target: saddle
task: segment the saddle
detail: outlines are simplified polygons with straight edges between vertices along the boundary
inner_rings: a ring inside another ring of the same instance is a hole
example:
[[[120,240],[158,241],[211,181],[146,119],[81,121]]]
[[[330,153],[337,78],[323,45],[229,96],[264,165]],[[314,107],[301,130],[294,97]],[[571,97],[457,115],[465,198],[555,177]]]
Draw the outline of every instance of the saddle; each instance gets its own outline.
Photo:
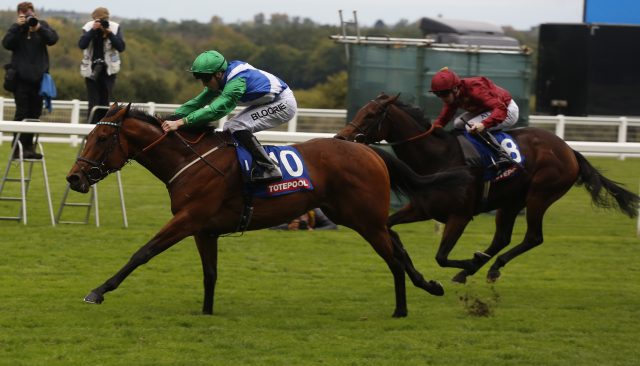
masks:
[[[496,140],[509,155],[513,161],[507,160],[498,155],[497,152],[489,148],[487,144],[465,131],[456,135],[465,159],[465,163],[472,167],[479,167],[483,169],[483,181],[498,182],[516,176],[520,170],[518,164],[524,165],[524,158],[515,139],[510,135],[502,131],[492,132]]]
[[[283,176],[282,180],[276,182],[264,184],[256,184],[251,182],[251,172],[254,166],[254,163],[250,153],[240,144],[236,144],[236,149],[238,160],[243,176],[244,183],[247,190],[252,192],[253,196],[263,198],[276,197],[300,191],[314,189],[302,156],[296,148],[288,145],[284,146],[279,146],[263,145],[264,148],[268,155],[278,164]]]

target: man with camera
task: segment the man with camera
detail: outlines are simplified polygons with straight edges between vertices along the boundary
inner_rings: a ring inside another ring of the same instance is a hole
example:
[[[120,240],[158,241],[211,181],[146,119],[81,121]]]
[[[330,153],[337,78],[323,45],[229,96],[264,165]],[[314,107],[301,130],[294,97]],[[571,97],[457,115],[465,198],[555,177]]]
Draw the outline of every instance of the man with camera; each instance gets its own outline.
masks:
[[[80,68],[80,73],[84,77],[88,95],[88,113],[89,123],[94,123],[100,120],[106,113],[106,109],[97,109],[92,116],[91,112],[95,106],[109,107],[110,96],[114,86],[117,74],[120,69],[121,62],[119,53],[125,51],[125,44],[120,24],[109,20],[109,12],[107,8],[99,7],[92,12],[92,20],[86,23],[82,29],[83,33],[78,43],[79,48],[83,50],[83,57]]]
[[[43,75],[49,71],[49,57],[47,47],[55,44],[58,40],[58,35],[45,20],[38,19],[34,9],[34,5],[30,2],[20,2],[17,7],[17,21],[9,28],[2,41],[3,47],[12,51],[11,63],[5,66],[6,72],[4,86],[7,90],[13,92],[16,108],[14,120],[19,121],[26,119],[39,119],[41,115],[43,106],[43,97],[39,94]],[[23,157],[27,159],[41,159],[42,155],[35,152],[33,144],[33,134],[23,134],[19,137],[23,148]],[[19,152],[16,148],[14,158],[18,157]]]

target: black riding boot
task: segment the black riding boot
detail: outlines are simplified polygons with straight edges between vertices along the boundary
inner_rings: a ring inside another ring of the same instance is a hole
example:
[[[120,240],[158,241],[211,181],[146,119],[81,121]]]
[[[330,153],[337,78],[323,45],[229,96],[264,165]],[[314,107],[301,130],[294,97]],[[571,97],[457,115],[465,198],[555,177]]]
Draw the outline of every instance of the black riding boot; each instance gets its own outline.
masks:
[[[497,167],[508,164],[513,162],[507,158],[508,154],[502,147],[498,142],[494,136],[488,131],[487,131],[482,134],[489,145],[489,147],[495,152],[496,160],[494,160],[494,166]]]
[[[249,151],[255,162],[261,169],[257,169],[254,167],[251,172],[251,181],[257,183],[271,183],[282,179],[282,175],[279,168],[275,165],[274,161],[270,158],[260,143],[250,131],[246,130],[241,130],[233,133],[234,137]]]

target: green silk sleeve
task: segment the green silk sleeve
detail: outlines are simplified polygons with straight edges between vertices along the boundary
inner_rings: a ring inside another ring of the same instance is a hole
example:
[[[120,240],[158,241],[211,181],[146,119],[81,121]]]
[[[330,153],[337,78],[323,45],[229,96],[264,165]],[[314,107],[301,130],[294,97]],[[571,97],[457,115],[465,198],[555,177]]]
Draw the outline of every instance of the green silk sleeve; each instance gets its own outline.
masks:
[[[235,109],[241,97],[245,94],[246,88],[246,79],[239,77],[228,82],[223,89],[220,95],[210,102],[213,96],[209,97],[208,93],[212,93],[208,89],[178,109],[176,112],[177,114],[184,106],[194,106],[189,110],[184,119],[185,125],[192,126],[199,126],[209,122],[217,120],[227,115]]]
[[[201,93],[192,99],[188,101],[179,107],[175,110],[175,114],[182,116],[186,116],[200,108],[201,108],[208,104],[212,101],[216,94],[214,91],[210,91],[207,87]]]

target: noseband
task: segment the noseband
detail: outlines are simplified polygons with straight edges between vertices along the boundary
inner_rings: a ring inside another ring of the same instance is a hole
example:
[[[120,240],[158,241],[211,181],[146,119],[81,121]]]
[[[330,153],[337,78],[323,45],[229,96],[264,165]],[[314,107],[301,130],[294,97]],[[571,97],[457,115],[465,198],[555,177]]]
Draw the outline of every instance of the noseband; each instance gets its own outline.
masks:
[[[105,164],[110,154],[114,149],[117,144],[124,153],[124,149],[120,142],[119,135],[122,122],[118,121],[116,122],[99,122],[95,125],[108,125],[116,128],[114,135],[112,133],[113,142],[108,148],[102,156],[102,158],[99,162],[85,158],[81,156],[77,157],[76,162],[81,161],[90,165],[90,169],[84,170],[81,166],[81,170],[89,182],[93,184],[103,179],[108,175],[120,169],[109,169]]]

